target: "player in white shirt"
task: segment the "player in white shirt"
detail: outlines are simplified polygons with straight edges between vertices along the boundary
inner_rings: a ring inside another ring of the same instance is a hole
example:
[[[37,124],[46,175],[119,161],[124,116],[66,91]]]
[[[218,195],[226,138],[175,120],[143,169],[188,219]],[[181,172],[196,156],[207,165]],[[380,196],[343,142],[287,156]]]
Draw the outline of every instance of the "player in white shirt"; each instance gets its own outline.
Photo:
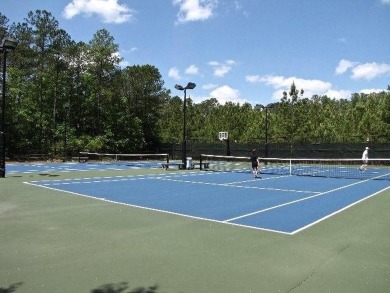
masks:
[[[360,170],[363,171],[367,170],[368,160],[369,160],[368,155],[369,147],[366,147],[362,155],[362,160],[363,164],[361,165]]]

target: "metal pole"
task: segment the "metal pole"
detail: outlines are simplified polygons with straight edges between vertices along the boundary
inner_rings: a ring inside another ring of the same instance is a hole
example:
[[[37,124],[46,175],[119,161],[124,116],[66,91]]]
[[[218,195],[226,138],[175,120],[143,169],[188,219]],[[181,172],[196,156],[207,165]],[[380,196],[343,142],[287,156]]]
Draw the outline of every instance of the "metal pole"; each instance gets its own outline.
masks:
[[[64,124],[65,122],[64,128],[65,126],[64,139],[64,154],[63,162],[66,162],[67,158],[67,131],[68,127],[69,113],[69,103],[65,103],[64,107],[65,113],[65,117]]]
[[[2,112],[1,127],[0,131],[2,132],[2,139],[0,165],[0,178],[4,178],[5,177],[6,169],[5,162],[6,158],[5,155],[6,149],[5,128],[5,119],[6,97],[6,62],[7,52],[6,48],[3,48],[3,65],[2,86]]]
[[[182,152],[182,158],[183,168],[186,169],[186,160],[187,148],[186,129],[186,90],[189,89],[194,89],[196,86],[196,84],[192,82],[188,82],[187,86],[185,87],[182,86],[177,84],[175,85],[175,89],[184,91],[183,113],[183,133]]]
[[[184,97],[183,114],[183,137],[182,154],[182,163],[184,164],[183,168],[186,169],[186,154],[187,150],[186,133],[186,89],[184,89]]]
[[[3,65],[2,88],[2,116],[1,131],[4,132],[5,126],[5,109],[6,105],[5,101],[6,97],[6,57],[7,59],[6,52],[7,52],[5,48],[3,48]]]
[[[268,155],[268,126],[269,128],[268,122],[269,124],[268,117],[268,107],[265,108],[266,117],[266,121],[265,138],[265,156],[267,159]]]
[[[17,42],[14,38],[4,37],[2,40],[1,46],[0,48],[3,53],[3,69],[2,92],[2,115],[0,129],[0,178],[4,178],[6,173],[6,169],[5,162],[6,158],[5,154],[6,152],[5,123],[6,101],[6,68],[7,50],[13,50],[17,47]]]
[[[65,126],[64,141],[64,147],[63,162],[66,162],[67,150],[67,115],[65,112]]]

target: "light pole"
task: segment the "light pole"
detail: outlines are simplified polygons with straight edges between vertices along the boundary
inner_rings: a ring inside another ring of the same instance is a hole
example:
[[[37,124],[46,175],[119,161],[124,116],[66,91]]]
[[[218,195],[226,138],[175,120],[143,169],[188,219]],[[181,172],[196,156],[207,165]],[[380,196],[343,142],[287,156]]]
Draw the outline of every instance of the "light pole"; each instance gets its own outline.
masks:
[[[65,114],[65,118],[64,123],[65,121],[64,130],[64,153],[63,162],[66,162],[67,154],[67,128],[69,112],[69,104],[67,101],[64,105]]]
[[[265,111],[265,143],[265,158],[269,157],[268,156],[269,149],[268,146],[268,138],[269,124],[268,109],[272,107],[263,106],[262,109],[266,110]]]
[[[14,50],[17,46],[18,42],[14,39],[9,37],[3,37],[0,47],[0,52],[4,53],[3,54],[2,79],[2,113],[0,133],[0,154],[1,152],[0,159],[0,178],[4,178],[6,173],[5,160],[6,145],[5,132],[5,121],[6,99],[6,66],[7,52]]]
[[[187,148],[186,129],[186,90],[189,89],[194,89],[196,86],[196,84],[192,82],[189,82],[186,87],[176,84],[175,87],[177,90],[181,90],[184,91],[184,95],[183,114],[183,133],[182,152],[182,162],[184,165],[184,169],[186,169],[186,158]]]

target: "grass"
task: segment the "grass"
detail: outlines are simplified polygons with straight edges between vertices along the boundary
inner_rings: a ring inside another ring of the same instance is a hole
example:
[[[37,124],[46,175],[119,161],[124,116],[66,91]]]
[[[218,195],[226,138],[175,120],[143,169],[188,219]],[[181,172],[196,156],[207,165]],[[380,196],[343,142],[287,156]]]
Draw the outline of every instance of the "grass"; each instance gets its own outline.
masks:
[[[63,192],[28,185],[22,182],[49,178],[60,179],[75,177],[102,176],[102,173],[75,172],[46,175],[32,174],[0,178],[0,293],[36,293],[73,292],[82,293],[144,293],[256,292],[387,292],[390,285],[390,191],[383,192],[335,216],[293,236],[242,228],[140,209],[73,195]],[[106,171],[103,176],[124,175],[157,171],[140,170]]]

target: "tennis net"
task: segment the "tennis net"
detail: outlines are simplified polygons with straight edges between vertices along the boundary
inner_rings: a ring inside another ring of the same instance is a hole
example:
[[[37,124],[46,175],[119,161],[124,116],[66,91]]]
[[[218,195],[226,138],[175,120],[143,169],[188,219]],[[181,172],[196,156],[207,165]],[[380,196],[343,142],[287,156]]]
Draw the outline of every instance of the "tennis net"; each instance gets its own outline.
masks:
[[[272,158],[260,158],[260,164],[259,168],[261,174],[288,175],[337,178],[362,179],[385,179],[390,180],[390,159],[370,159],[366,165],[363,164],[361,159],[294,159]],[[210,155],[201,155],[201,166],[203,170],[234,172],[251,172],[251,168],[250,157],[238,157]]]
[[[137,167],[142,168],[161,168],[161,164],[169,163],[169,154],[118,154],[102,153],[84,152],[80,152],[78,158],[80,162],[89,162],[109,164],[120,165],[124,165]]]

